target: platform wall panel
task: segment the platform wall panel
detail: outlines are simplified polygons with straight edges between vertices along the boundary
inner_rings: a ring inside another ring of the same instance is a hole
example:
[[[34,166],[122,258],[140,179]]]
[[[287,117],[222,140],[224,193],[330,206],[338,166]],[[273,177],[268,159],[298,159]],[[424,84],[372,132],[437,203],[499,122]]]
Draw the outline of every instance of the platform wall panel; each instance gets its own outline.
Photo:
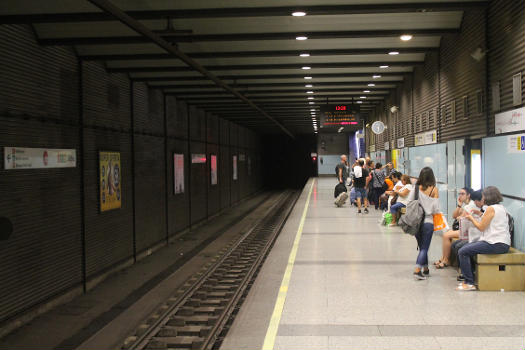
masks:
[[[222,157],[219,151],[219,146],[215,144],[207,144],[207,157],[206,172],[207,174],[206,178],[208,187],[207,199],[208,211],[208,216],[214,215],[220,211],[220,196],[221,194],[220,185],[222,181],[220,177],[220,163],[227,160]],[[217,184],[213,185],[211,183],[211,155],[217,156]]]
[[[207,208],[208,176],[207,172],[208,166],[208,162],[204,163],[190,163],[190,181],[191,205],[191,224],[195,224],[206,219],[207,213]],[[190,162],[193,154],[206,154],[206,144],[202,142],[191,142],[190,149]]]
[[[190,222],[189,211],[189,201],[190,197],[189,184],[189,165],[188,142],[184,140],[168,139],[168,149],[166,162],[168,178],[167,182],[168,228],[169,235],[175,234],[189,227]],[[173,158],[175,153],[184,155],[184,192],[176,194],[174,192],[174,162]]]
[[[220,158],[219,165],[219,179],[220,195],[220,199],[221,209],[228,208],[231,204],[231,161],[230,150],[228,146],[221,145],[219,154]]]

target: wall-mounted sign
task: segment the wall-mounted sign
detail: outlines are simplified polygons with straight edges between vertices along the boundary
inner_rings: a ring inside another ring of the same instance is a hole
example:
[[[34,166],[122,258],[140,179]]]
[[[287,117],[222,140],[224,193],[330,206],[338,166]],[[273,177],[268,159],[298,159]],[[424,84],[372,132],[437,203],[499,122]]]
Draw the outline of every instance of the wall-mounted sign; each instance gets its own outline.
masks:
[[[497,134],[525,130],[525,107],[520,108],[516,109],[510,111],[499,113],[495,115],[495,133]]]
[[[322,127],[335,127],[346,126],[359,125],[359,107],[351,105],[330,105],[321,105],[320,112],[321,110],[320,125]]]
[[[375,144],[374,145],[370,145],[369,148],[369,152],[375,152],[376,149]]]
[[[525,153],[525,134],[519,134],[517,135],[512,135],[508,136],[508,152],[511,153]]]
[[[218,180],[217,173],[217,156],[215,155],[211,155],[210,164],[210,169],[211,173],[210,174],[211,181],[211,185],[217,185]]]
[[[53,168],[57,168],[76,167],[76,149],[55,149],[33,148],[4,147],[4,169],[8,170],[15,169],[30,169]]]
[[[415,146],[438,143],[437,142],[437,131],[435,130],[430,130],[432,131],[423,132],[415,135]]]
[[[400,138],[398,139],[397,140],[397,148],[404,148],[404,138]]]
[[[99,182],[100,204],[100,209],[102,212],[114,209],[121,208],[121,169],[120,152],[99,152]]]
[[[237,155],[234,155],[232,160],[233,168],[233,180],[237,180],[238,179],[237,166]]]
[[[174,194],[179,194],[184,193],[185,189],[184,188],[184,154],[174,154]]]
[[[316,157],[318,156],[317,152],[311,152],[311,158]]]
[[[386,141],[388,142],[385,142],[384,147],[385,150],[389,150],[390,148],[390,142]]]
[[[191,162],[194,164],[206,163],[206,155],[204,154],[192,154]]]

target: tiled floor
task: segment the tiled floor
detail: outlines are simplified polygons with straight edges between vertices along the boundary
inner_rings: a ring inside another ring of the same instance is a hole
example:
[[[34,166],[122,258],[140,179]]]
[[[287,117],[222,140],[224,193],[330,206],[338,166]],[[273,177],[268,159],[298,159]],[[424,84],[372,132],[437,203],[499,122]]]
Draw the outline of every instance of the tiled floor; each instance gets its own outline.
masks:
[[[380,213],[372,209],[369,215],[357,214],[355,209],[348,206],[336,208],[333,203],[334,178],[321,178],[310,180],[264,266],[221,349],[261,349],[264,341],[293,242],[296,236],[312,180],[314,185],[275,340],[273,349],[525,349],[525,292],[455,292],[457,272],[451,268],[440,270],[431,269],[431,277],[425,281],[413,281],[412,272],[417,254],[415,238],[405,234],[398,228],[389,228],[378,225]],[[439,259],[441,251],[441,237],[437,235],[433,238],[429,256],[430,262]]]

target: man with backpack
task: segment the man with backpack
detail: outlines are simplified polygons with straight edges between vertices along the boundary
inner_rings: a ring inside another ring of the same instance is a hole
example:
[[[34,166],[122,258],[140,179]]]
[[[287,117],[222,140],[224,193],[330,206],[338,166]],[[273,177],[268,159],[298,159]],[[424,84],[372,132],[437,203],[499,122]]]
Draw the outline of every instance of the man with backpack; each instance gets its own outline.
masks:
[[[364,213],[368,215],[368,201],[367,197],[366,188],[369,182],[369,174],[368,170],[364,168],[364,161],[360,159],[358,163],[354,168],[354,188],[356,195],[356,200],[358,208],[357,213],[361,213],[361,206],[363,201],[364,207]]]
[[[347,159],[346,155],[341,155],[341,162],[335,167],[335,171],[338,179],[338,183],[334,191],[334,195],[335,199],[334,203],[340,208],[346,201],[348,197],[346,186],[345,184],[348,177],[348,168]]]

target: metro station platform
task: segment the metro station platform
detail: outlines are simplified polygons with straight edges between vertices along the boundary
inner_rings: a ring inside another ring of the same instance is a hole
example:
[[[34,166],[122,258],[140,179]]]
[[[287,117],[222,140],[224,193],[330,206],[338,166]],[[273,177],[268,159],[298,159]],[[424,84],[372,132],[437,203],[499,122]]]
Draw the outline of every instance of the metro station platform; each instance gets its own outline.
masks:
[[[403,233],[400,228],[390,228],[379,225],[380,213],[372,208],[369,214],[357,214],[355,207],[336,208],[333,203],[334,178],[312,178],[307,183],[291,215],[234,322],[220,349],[301,349],[520,349],[525,347],[525,292],[455,292],[457,271],[453,268],[438,270],[432,267],[429,279],[424,281],[414,281],[412,274],[417,254],[415,238]],[[441,251],[441,236],[434,235],[429,254],[430,263],[439,258]]]

